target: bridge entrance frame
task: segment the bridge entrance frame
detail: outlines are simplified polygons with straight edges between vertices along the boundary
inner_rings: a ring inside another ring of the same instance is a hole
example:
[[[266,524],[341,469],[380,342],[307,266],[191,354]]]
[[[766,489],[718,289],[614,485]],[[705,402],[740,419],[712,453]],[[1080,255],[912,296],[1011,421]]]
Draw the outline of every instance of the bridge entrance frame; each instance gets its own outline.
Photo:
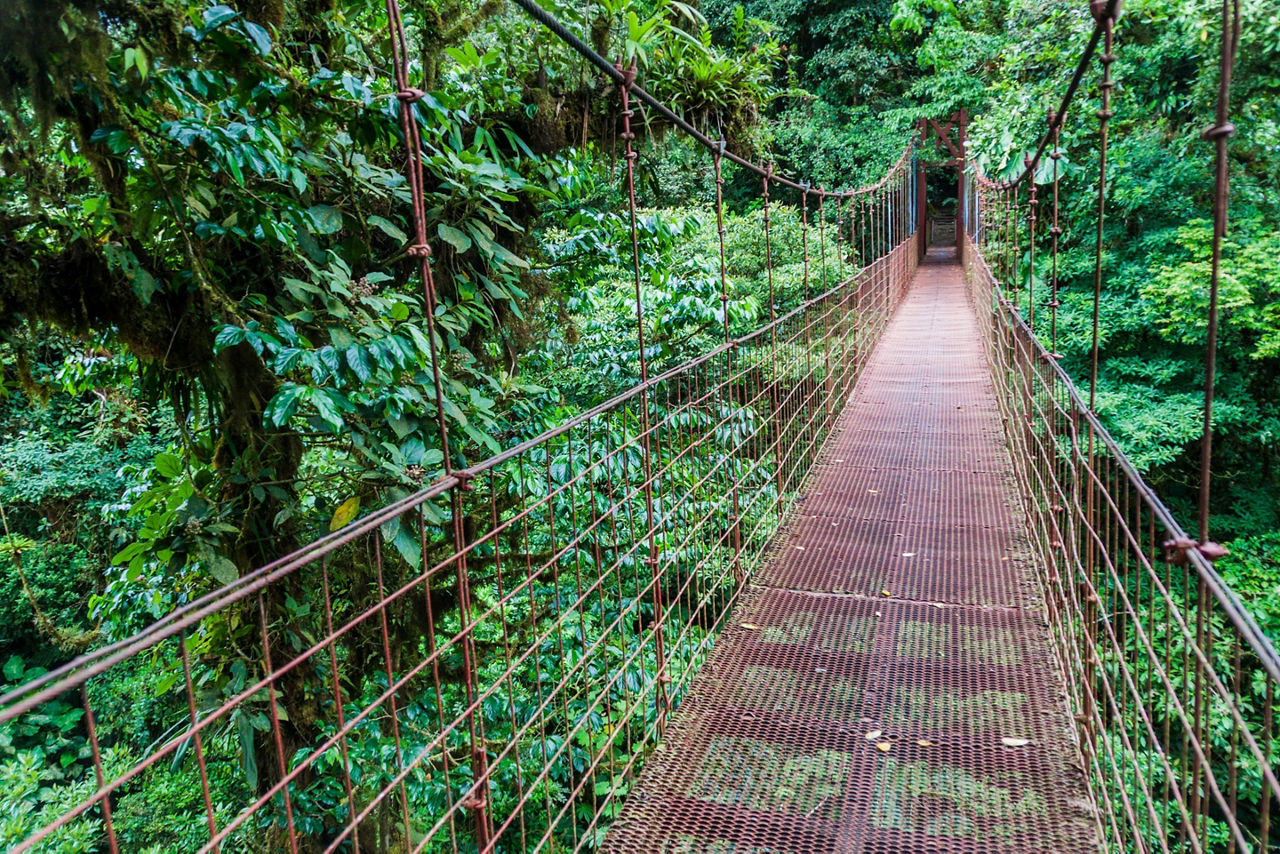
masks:
[[[941,149],[950,157],[942,163],[934,164],[934,168],[955,168],[958,186],[963,183],[963,174],[966,164],[966,134],[968,119],[967,109],[959,109],[946,119],[921,119],[917,122],[918,148],[922,155],[917,160],[917,220],[918,252],[920,259],[926,255],[930,240],[926,174],[929,166],[923,154],[928,151]],[[957,192],[956,229],[957,236],[964,230],[966,217],[964,192]],[[963,241],[957,239],[956,246],[957,259],[963,263]]]

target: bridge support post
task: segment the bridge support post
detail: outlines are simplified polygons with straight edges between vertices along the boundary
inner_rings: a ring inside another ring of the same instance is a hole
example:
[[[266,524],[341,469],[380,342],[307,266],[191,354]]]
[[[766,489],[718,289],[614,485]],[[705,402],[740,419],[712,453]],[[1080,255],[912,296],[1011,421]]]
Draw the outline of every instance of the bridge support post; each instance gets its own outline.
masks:
[[[959,263],[964,264],[964,242],[958,236],[964,231],[967,214],[965,207],[965,194],[963,190],[965,183],[965,172],[967,161],[966,142],[967,110],[962,109],[957,112],[958,161],[956,165],[957,173],[957,201],[955,225],[955,230],[957,235],[956,244],[957,259]]]
[[[481,691],[479,662],[472,622],[470,582],[466,556],[467,541],[462,493],[473,489],[468,476],[452,489],[451,504],[452,526],[455,551],[455,579],[459,618],[464,634],[462,645],[465,696],[468,706],[474,704]],[[460,804],[471,815],[476,843],[479,848],[486,848],[494,837],[492,800],[488,797],[490,781],[483,716],[473,709],[465,714],[465,731],[469,747],[472,785]],[[384,644],[388,643],[384,609],[382,609]],[[388,679],[391,680],[390,649],[387,645]],[[407,815],[408,809],[402,787],[402,807]],[[397,754],[401,753],[397,729]],[[380,575],[378,592],[382,595]],[[398,762],[404,763],[398,754]]]
[[[917,250],[918,257],[922,259],[926,255],[928,247],[927,179],[927,169],[923,157],[918,155],[916,159],[915,181],[916,185],[916,210]],[[923,150],[927,128],[926,122],[922,119],[919,123],[920,135],[920,145]]]

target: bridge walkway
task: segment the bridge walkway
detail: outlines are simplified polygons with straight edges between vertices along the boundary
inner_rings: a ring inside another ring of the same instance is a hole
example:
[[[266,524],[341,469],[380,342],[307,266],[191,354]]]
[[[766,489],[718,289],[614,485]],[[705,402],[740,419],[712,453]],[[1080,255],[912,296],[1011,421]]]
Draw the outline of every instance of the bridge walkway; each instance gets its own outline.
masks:
[[[932,250],[869,362],[799,502],[670,725],[603,845],[608,852],[751,854],[795,852],[1096,852],[1096,826],[1033,568],[994,391],[962,276],[951,250]]]

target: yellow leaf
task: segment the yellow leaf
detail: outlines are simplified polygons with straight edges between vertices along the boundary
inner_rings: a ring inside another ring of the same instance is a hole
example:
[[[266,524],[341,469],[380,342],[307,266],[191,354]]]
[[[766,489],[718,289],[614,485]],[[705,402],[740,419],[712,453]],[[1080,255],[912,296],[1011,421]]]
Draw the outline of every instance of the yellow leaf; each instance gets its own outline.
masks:
[[[933,745],[933,742],[927,739],[917,739],[917,745],[924,747],[928,747]]]
[[[1023,738],[1014,738],[1006,737],[1001,739],[1003,744],[1010,747],[1021,747],[1030,744],[1030,740]]]
[[[881,592],[882,595],[888,597],[892,596],[892,593],[887,589],[883,589]]]
[[[336,531],[353,521],[357,515],[360,507],[360,500],[359,496],[353,496],[338,506],[329,524],[329,529],[331,532]]]
[[[739,625],[744,629],[753,630],[759,630],[761,627],[757,625],[749,623],[743,623]]]
[[[876,744],[877,749],[882,752],[887,752],[891,749],[892,745],[889,741],[883,741]]]

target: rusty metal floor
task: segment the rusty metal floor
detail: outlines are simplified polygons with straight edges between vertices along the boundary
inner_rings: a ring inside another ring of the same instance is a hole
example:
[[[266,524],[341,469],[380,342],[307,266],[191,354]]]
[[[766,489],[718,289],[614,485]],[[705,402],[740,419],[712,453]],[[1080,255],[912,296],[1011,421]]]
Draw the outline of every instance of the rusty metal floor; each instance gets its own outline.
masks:
[[[926,261],[867,367],[796,510],[677,713],[602,847],[607,852],[683,854],[788,854],[792,852],[1096,852],[1095,825],[1028,555],[994,392],[959,268],[949,250],[935,250]]]

